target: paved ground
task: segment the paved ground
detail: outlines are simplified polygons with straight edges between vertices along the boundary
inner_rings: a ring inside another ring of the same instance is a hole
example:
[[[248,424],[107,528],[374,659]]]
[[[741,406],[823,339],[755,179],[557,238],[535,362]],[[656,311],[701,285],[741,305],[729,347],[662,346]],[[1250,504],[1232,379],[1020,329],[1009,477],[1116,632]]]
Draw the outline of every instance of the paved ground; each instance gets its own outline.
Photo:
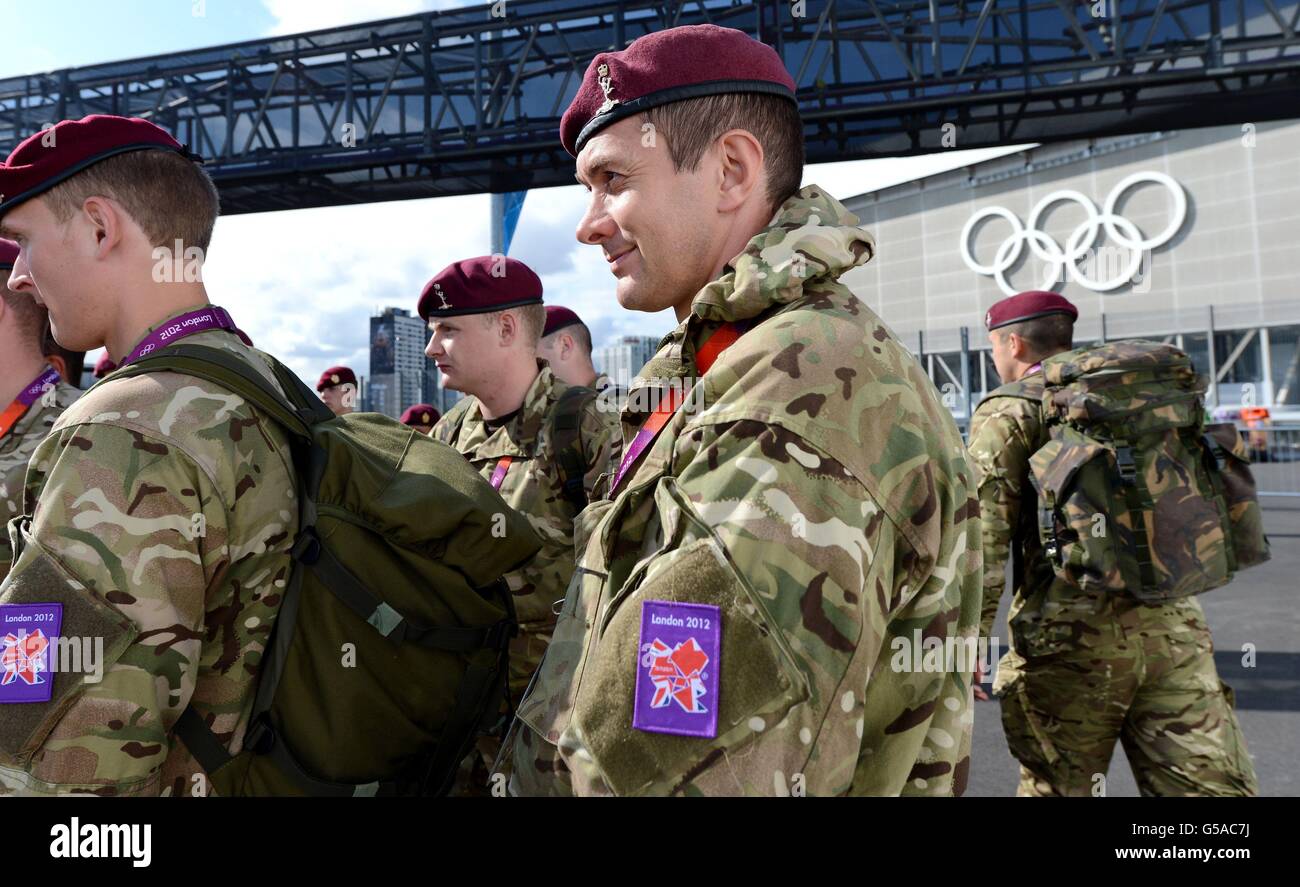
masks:
[[[1272,561],[1242,573],[1229,585],[1201,597],[1214,637],[1219,674],[1236,690],[1239,717],[1257,773],[1262,795],[1300,796],[1300,774],[1295,765],[1300,746],[1300,595],[1300,499],[1265,499],[1265,526],[1272,545]],[[973,743],[971,779],[966,796],[1010,796],[1015,794],[1018,767],[1007,751],[996,700],[977,703]],[[1117,745],[1107,780],[1108,796],[1134,796],[1138,793],[1122,749]],[[1253,643],[1256,653],[1255,668],[1242,667],[1242,647]],[[1006,626],[1007,595],[996,624]]]

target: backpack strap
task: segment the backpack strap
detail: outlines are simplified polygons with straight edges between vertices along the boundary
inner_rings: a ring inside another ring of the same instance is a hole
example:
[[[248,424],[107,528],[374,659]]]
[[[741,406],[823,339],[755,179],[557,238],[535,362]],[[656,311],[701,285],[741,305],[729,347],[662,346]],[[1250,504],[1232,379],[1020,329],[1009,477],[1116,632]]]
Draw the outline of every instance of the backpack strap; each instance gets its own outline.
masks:
[[[279,391],[245,361],[228,351],[201,345],[179,344],[156,352],[114,372],[113,379],[164,371],[183,373],[215,383],[240,396],[268,415],[298,439],[310,439],[310,426],[333,418],[333,414],[326,405],[307,388],[298,377],[278,361],[270,360],[268,364],[283,392]]]
[[[1133,543],[1131,549],[1139,574],[1136,578],[1140,588],[1155,590],[1158,586],[1148,535],[1145,527],[1144,514],[1154,510],[1154,503],[1142,472],[1134,460],[1135,447],[1127,440],[1117,438],[1114,442],[1119,485],[1124,495],[1131,523]],[[1134,577],[1125,577],[1130,584]]]
[[[1026,476],[1035,493],[1037,508],[1037,531],[1043,547],[1044,555],[1050,562],[1055,562],[1061,550],[1056,535],[1052,503],[1046,502],[1032,471],[1027,471]],[[1048,421],[1041,408],[1042,394],[1042,383],[1039,378],[1028,381],[1024,378],[1003,385],[986,395],[975,408],[972,414],[986,403],[997,398],[1012,397],[1035,404],[1041,420],[1046,428]],[[1012,567],[1012,578],[1013,588],[1019,587],[1023,581],[1026,569],[1022,547],[1023,539],[1034,532],[1035,522],[1029,515],[1026,509],[1022,506],[1017,527],[1012,528],[1012,538],[1009,550]]]
[[[1033,471],[1028,473],[1028,478],[1034,490],[1037,503],[1038,529],[1044,557],[1054,564],[1060,561],[1061,548],[1056,531],[1055,516],[1055,504],[1050,494],[1045,495]],[[1013,565],[1013,569],[1023,569],[1023,566]],[[1013,555],[1018,546],[1012,545]]]
[[[991,400],[1001,397],[1013,397],[1041,404],[1044,386],[1041,380],[1041,374],[1036,374],[1040,378],[1033,379],[1023,378],[1019,380],[1002,385],[986,395],[976,406],[976,410]]]
[[[560,396],[551,414],[550,428],[551,448],[561,475],[562,494],[579,513],[589,504],[584,482],[586,473],[585,455],[581,448],[580,433],[583,414],[593,392],[586,387],[573,386],[566,389]]]

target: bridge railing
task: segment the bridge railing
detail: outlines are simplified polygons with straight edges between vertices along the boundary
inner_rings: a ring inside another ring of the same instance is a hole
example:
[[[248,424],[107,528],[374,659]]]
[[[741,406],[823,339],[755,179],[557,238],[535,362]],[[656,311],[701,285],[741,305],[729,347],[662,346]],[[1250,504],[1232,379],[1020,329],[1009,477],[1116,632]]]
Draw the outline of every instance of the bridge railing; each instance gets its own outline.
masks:
[[[1300,0],[982,0],[499,0],[493,3],[221,46],[0,79],[0,152],[57,120],[106,113],[151,118],[208,159],[228,213],[572,185],[573,163],[558,143],[557,122],[594,55],[675,25],[711,23],[740,29],[773,46],[796,82],[809,163],[821,162],[1232,123],[1293,117],[1300,97]]]

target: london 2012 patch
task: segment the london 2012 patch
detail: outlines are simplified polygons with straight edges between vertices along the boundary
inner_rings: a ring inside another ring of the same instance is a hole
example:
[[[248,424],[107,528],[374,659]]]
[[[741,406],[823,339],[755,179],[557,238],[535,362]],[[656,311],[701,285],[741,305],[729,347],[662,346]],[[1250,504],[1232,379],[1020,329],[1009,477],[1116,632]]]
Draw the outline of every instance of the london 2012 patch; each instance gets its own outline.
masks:
[[[720,607],[713,605],[646,600],[642,606],[641,630],[638,651],[633,727],[643,731],[706,738],[716,738],[720,680],[721,622]]]
[[[49,702],[52,697],[55,644],[61,627],[62,605],[57,603],[0,605],[0,704]]]

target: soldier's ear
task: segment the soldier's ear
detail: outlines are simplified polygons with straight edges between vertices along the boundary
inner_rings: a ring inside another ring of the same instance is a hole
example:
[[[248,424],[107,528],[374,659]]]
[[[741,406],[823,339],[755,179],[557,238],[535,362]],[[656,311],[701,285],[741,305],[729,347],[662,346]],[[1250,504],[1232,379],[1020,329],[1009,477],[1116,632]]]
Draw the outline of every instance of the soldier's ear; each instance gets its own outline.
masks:
[[[45,358],[49,364],[53,366],[58,372],[61,378],[66,382],[74,385],[79,384],[79,380],[74,381],[69,378],[68,368],[66,359],[61,355],[46,355]]]
[[[505,311],[500,313],[498,320],[498,327],[497,331],[500,345],[507,346],[514,342],[519,333],[519,323],[515,313],[511,311]]]
[[[84,201],[82,209],[84,218],[97,242],[96,252],[101,259],[121,240],[124,233],[123,226],[123,217],[114,201],[101,196],[90,196]]]
[[[722,134],[716,143],[720,168],[719,211],[723,212],[734,211],[746,203],[755,192],[763,197],[760,187],[764,182],[764,153],[761,143],[748,130],[736,129]]]

